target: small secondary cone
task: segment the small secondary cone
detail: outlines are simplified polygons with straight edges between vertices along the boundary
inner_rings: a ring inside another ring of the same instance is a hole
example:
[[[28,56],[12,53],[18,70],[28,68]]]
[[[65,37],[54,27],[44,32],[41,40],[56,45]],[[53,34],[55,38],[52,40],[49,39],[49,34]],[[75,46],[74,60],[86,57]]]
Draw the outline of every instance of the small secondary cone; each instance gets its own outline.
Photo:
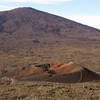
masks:
[[[59,82],[69,83],[84,82],[96,80],[100,80],[100,75],[99,75],[96,73],[84,67],[82,67],[79,65],[73,62],[68,62],[70,63],[65,64],[67,63],[52,63],[44,64],[36,65],[32,65],[23,69],[17,70],[16,70],[13,72],[12,72],[15,79],[22,80],[40,81],[44,81]]]

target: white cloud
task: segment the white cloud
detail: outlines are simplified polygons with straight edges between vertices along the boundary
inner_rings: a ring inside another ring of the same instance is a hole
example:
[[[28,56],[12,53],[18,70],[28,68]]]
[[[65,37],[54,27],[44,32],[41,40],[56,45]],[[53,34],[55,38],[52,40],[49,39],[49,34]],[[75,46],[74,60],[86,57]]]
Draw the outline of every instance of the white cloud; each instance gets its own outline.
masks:
[[[81,23],[84,24],[95,27],[100,29],[100,15],[80,15],[72,16],[74,15],[70,16],[67,16],[67,18],[68,18]]]
[[[7,0],[5,1],[16,2],[27,2],[40,3],[44,3],[45,4],[58,2],[64,2],[73,1],[71,0]]]
[[[0,5],[0,11],[9,10],[14,8],[16,8],[12,6]]]

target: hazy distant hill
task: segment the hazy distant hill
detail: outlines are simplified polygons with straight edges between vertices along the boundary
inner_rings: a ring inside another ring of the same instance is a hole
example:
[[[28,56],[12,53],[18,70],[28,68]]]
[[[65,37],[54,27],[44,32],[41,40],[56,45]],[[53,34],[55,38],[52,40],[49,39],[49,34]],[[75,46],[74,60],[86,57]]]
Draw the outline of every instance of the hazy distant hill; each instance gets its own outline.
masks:
[[[61,44],[66,44],[85,43],[96,43],[100,41],[100,30],[84,25],[77,23],[68,19],[67,19],[57,16],[31,8],[27,8],[27,7],[25,8],[19,8],[8,11],[0,12],[0,49],[5,51],[14,49],[15,48],[26,48],[34,46],[32,45],[42,44],[40,45],[48,44],[48,45],[53,43],[54,44],[63,43]]]

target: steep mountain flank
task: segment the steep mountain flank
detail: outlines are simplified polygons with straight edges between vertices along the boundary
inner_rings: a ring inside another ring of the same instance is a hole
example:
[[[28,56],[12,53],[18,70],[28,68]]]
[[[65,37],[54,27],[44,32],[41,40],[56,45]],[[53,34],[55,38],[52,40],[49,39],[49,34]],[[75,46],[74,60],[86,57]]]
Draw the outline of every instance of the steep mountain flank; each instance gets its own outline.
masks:
[[[53,43],[53,44],[64,43],[62,44],[67,44],[84,43],[82,42],[89,43],[96,43],[100,41],[100,39],[97,37],[100,36],[100,30],[84,25],[80,24],[65,18],[54,15],[44,12],[31,8],[26,7],[24,8],[18,8],[8,11],[0,12],[0,46],[1,50],[5,51],[9,50],[8,51],[16,48],[19,49],[24,47],[25,48],[29,48],[34,46],[32,45],[36,45],[38,44],[42,45],[47,44],[49,45]]]

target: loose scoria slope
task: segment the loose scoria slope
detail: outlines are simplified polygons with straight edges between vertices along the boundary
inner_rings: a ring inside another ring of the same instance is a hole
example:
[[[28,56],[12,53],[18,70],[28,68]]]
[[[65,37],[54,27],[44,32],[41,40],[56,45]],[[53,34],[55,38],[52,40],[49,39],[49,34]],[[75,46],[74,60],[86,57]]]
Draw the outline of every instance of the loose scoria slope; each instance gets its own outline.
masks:
[[[82,82],[97,80],[100,80],[100,75],[96,74],[96,73],[86,68],[82,67],[79,65],[71,62],[71,63],[66,64],[58,63],[45,64],[39,65],[33,65],[26,68],[21,69],[17,70],[15,70],[12,72],[13,76],[13,78],[20,80],[40,81],[44,81],[59,82],[69,83]],[[8,76],[11,77],[12,77],[12,75]]]

